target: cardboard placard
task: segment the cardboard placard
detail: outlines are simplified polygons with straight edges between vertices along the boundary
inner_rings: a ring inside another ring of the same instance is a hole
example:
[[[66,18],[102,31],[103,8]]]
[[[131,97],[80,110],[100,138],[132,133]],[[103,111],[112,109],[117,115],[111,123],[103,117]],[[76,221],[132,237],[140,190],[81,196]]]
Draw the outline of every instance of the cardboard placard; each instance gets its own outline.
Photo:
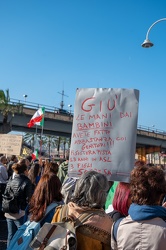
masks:
[[[16,156],[20,155],[21,148],[22,144],[22,136],[20,135],[4,134],[0,134],[0,153],[8,155],[18,155]]]

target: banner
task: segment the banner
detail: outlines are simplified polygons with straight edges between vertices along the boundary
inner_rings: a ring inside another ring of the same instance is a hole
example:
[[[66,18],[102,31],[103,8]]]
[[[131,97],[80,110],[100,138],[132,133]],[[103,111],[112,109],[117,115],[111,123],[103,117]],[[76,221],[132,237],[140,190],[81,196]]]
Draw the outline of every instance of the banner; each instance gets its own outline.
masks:
[[[74,114],[69,162],[69,177],[78,177],[87,171],[94,170],[102,173],[107,176],[108,180],[128,182],[130,173],[134,166],[136,146],[137,126],[138,112],[139,94],[139,90],[131,89],[93,88],[84,89],[77,89],[76,96]]]
[[[1,154],[14,155],[18,155],[16,156],[20,155],[21,148],[22,144],[22,136],[20,135],[4,134],[0,134],[0,152]]]

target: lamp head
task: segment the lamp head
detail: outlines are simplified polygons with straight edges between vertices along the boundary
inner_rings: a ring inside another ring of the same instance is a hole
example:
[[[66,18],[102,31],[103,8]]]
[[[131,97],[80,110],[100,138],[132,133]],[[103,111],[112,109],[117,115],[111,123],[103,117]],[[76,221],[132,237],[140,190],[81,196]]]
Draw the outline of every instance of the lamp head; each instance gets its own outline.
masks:
[[[153,46],[154,45],[149,39],[145,39],[143,43],[140,45],[144,48],[149,48]]]

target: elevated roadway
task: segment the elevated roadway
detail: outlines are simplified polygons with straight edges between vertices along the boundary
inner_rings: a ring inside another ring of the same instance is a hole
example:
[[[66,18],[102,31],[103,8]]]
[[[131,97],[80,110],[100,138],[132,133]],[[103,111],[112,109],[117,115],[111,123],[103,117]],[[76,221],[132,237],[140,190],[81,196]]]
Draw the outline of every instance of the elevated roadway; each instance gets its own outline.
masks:
[[[45,114],[44,119],[44,123],[43,134],[46,135],[52,135],[66,137],[71,137],[72,127],[73,120],[73,116],[71,115],[60,114],[55,112],[46,111]],[[12,130],[15,131],[20,131],[28,133],[34,133],[37,131],[36,130],[35,126],[31,128],[29,128],[28,129],[27,124],[30,120],[34,114],[36,112],[32,109],[28,108],[23,108],[23,112],[22,114],[18,114],[16,113],[12,119]],[[38,133],[42,132],[41,131],[41,127],[38,126],[37,129]]]
[[[71,137],[72,129],[73,117],[72,113],[67,111],[64,113],[60,113],[58,108],[50,106],[42,105],[46,107],[45,108],[45,113],[43,133],[45,135],[52,135],[64,137]],[[43,106],[38,104],[24,102],[24,101],[15,100],[10,103],[16,108],[13,115],[10,113],[8,117],[8,121],[10,122],[11,128],[12,131],[16,131],[30,133],[36,133],[36,127],[28,128],[27,124],[30,120],[39,107]],[[166,149],[166,132],[159,130],[143,126],[138,126],[137,131],[137,146],[136,144],[137,149],[144,150],[146,154],[148,153],[159,152],[164,149]],[[3,116],[0,111],[0,124],[2,127]],[[41,134],[41,127],[37,127],[37,132]]]

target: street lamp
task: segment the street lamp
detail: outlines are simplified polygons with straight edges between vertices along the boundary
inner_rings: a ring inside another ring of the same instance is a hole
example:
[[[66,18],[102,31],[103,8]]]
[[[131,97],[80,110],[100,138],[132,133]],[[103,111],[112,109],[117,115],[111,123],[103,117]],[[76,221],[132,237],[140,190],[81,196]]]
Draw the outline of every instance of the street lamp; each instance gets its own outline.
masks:
[[[26,98],[29,96],[25,94],[23,96],[25,100],[26,103]]]
[[[146,35],[146,39],[144,41],[141,45],[143,48],[149,48],[153,46],[154,44],[150,41],[148,37],[149,35],[149,33],[153,26],[159,22],[164,21],[166,21],[166,18],[161,18],[163,19],[160,19],[154,22],[149,28]]]
[[[71,109],[72,105],[70,104],[68,105],[70,114],[71,114]]]

